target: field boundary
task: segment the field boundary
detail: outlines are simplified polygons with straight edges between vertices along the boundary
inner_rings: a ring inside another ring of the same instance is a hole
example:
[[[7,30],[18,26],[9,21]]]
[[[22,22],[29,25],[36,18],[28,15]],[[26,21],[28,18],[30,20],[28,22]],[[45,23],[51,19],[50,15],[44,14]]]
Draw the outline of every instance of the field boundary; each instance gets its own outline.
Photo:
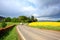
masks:
[[[8,31],[14,27],[16,25],[12,25],[4,28],[0,28],[0,35],[1,37]]]

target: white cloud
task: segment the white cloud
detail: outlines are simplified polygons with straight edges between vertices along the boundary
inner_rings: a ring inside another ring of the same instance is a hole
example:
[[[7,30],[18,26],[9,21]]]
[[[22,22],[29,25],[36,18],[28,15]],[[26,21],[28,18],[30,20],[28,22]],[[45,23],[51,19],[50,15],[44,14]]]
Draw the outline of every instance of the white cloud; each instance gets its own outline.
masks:
[[[31,14],[35,17],[39,17],[41,15],[37,14]]]
[[[24,7],[23,6],[22,11],[30,11],[28,12],[32,11],[35,11],[36,9],[34,7],[30,6],[28,7]]]
[[[51,20],[55,21],[60,20],[60,18],[54,18],[46,17],[42,17],[40,18],[36,18],[39,20],[50,20],[53,21]]]

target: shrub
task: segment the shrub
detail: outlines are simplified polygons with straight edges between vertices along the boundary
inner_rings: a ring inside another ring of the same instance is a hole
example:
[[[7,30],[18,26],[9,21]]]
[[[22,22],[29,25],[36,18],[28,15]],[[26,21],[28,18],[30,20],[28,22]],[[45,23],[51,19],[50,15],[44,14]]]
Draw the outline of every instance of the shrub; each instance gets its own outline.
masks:
[[[6,27],[7,25],[7,23],[3,22],[1,24],[2,27]]]
[[[56,21],[59,22],[60,22],[60,20]]]

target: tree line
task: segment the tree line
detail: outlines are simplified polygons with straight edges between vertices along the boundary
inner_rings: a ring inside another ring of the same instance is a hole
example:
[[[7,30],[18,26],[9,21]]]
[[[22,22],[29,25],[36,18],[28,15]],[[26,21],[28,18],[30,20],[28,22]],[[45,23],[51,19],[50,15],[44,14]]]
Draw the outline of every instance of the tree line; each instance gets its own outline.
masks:
[[[10,17],[3,18],[5,19],[2,21],[7,22],[26,22],[24,23],[30,22],[34,22],[39,21],[33,16],[29,17],[23,16],[18,16],[20,17],[15,18],[17,17],[12,18]]]

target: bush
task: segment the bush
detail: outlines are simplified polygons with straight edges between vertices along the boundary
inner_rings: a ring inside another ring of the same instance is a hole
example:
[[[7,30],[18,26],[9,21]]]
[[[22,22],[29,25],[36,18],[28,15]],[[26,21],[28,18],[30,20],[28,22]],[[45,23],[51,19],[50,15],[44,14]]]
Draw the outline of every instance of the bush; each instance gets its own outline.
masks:
[[[56,21],[59,22],[60,22],[60,20]]]
[[[3,22],[1,24],[2,27],[6,27],[7,25],[7,23]]]

